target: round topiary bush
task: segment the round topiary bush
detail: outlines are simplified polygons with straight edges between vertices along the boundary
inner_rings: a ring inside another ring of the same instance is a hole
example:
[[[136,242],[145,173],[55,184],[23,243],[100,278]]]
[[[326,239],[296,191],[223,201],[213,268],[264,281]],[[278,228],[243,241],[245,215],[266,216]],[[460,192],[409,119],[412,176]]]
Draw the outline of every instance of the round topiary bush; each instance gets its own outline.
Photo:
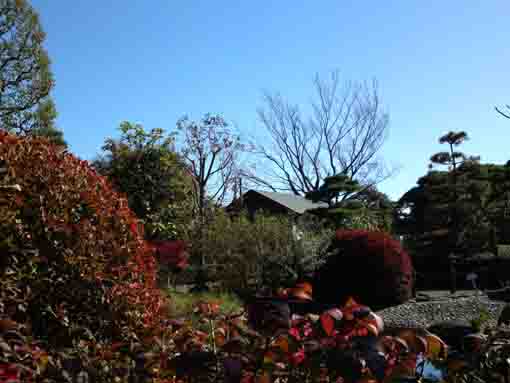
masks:
[[[23,371],[41,374],[52,369],[57,376],[61,371],[60,350],[67,349],[66,357],[87,351],[90,359],[96,345],[118,342],[132,342],[150,336],[158,329],[165,307],[163,298],[156,286],[156,264],[151,247],[144,241],[142,229],[133,213],[127,208],[127,200],[116,193],[105,179],[97,174],[88,164],[42,138],[20,138],[0,131],[0,287],[0,340],[8,344],[15,339],[18,344],[25,342],[24,348],[16,348],[30,355],[6,354],[4,347],[0,352],[0,362],[11,364],[21,363],[24,367]],[[3,334],[6,327],[12,334],[7,338]],[[45,352],[33,353],[34,347]],[[24,374],[20,380],[29,381]]]
[[[328,250],[329,255],[324,265],[319,268],[315,273],[313,286],[314,298],[318,303],[333,304],[344,303],[349,296],[375,310],[403,303],[412,297],[413,275],[413,269],[410,257],[402,248],[399,242],[391,238],[389,234],[381,232],[372,232],[360,230],[338,230],[333,241]]]

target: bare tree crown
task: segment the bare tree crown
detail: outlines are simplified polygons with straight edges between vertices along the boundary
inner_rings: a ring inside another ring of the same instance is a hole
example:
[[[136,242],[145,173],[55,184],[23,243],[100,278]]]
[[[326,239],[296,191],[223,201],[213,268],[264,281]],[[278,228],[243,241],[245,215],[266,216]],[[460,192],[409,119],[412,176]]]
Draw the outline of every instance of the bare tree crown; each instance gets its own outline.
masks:
[[[194,194],[197,209],[202,212],[208,198],[222,204],[238,177],[237,156],[244,146],[240,141],[240,137],[230,130],[226,121],[219,115],[206,114],[200,121],[193,121],[186,117],[181,118],[177,123],[177,129],[182,133],[182,143],[181,154],[186,161],[194,180]]]
[[[269,134],[270,145],[262,144],[256,145],[256,154],[260,156],[259,166],[245,175],[257,186],[277,191],[287,191],[301,196],[317,190],[326,177],[342,173],[364,185],[375,185],[390,175],[378,155],[387,136],[388,124],[388,115],[382,110],[376,81],[369,83],[348,82],[341,85],[339,74],[336,70],[326,82],[317,75],[314,80],[315,99],[311,102],[311,114],[305,119],[299,107],[284,100],[281,95],[266,93],[264,97],[264,107],[258,110],[258,116],[262,125]]]
[[[508,119],[510,119],[510,105],[505,105],[505,109],[500,108],[496,107],[495,108],[495,109],[499,114]]]

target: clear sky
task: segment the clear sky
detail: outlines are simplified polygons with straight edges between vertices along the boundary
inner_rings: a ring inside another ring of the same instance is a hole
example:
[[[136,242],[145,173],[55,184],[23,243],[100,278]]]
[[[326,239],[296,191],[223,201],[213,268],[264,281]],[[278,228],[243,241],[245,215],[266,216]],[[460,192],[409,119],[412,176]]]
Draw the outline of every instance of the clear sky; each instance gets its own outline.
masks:
[[[147,128],[173,129],[178,118],[185,114],[198,119],[205,112],[220,113],[246,134],[260,128],[256,114],[263,90],[279,91],[293,102],[307,103],[312,95],[312,78],[316,72],[326,75],[330,70],[339,69],[346,80],[378,79],[382,101],[390,115],[390,132],[383,153],[388,163],[402,165],[399,175],[380,185],[380,189],[395,199],[415,184],[417,178],[426,173],[429,155],[440,150],[437,138],[449,130],[466,130],[472,139],[462,148],[467,153],[481,156],[483,162],[503,163],[510,159],[510,122],[495,114],[494,105],[510,104],[510,1],[499,0],[303,1],[265,1],[77,0],[73,1],[32,0],[47,33],[47,44],[57,84],[53,93],[59,114],[58,125],[63,131],[72,151],[84,159],[93,159],[107,136],[118,136],[117,126],[124,120],[141,123]]]

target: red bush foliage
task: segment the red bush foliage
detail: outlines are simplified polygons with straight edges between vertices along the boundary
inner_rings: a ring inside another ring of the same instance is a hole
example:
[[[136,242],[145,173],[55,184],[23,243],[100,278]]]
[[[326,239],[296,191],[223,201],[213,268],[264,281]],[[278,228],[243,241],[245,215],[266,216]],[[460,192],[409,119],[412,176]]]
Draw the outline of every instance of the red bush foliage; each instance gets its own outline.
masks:
[[[399,242],[391,238],[389,234],[382,232],[372,232],[360,230],[338,230],[330,249],[335,252],[317,272],[315,276],[314,287],[314,298],[320,303],[341,303],[351,296],[369,306],[378,309],[402,303],[412,297],[413,269],[410,257],[402,248]]]
[[[178,272],[184,270],[188,265],[188,257],[189,255],[187,251],[188,246],[185,242],[181,240],[168,241],[158,240],[154,241],[149,241],[150,245],[155,249],[155,255],[159,263],[163,265],[167,266],[174,271]]]
[[[0,320],[12,321],[11,331],[18,331],[16,343],[25,337],[45,351],[54,352],[86,340],[98,344],[105,342],[130,341],[149,336],[157,331],[165,310],[163,298],[156,286],[157,267],[152,248],[143,240],[143,229],[128,207],[126,198],[117,194],[103,177],[98,175],[88,164],[42,138],[19,138],[0,131],[0,253]],[[33,352],[35,346],[25,343],[24,350],[33,356],[28,359],[17,354],[0,354],[0,362],[11,363],[25,359],[24,366],[32,359],[36,363],[41,354]],[[57,357],[51,359],[58,367]]]

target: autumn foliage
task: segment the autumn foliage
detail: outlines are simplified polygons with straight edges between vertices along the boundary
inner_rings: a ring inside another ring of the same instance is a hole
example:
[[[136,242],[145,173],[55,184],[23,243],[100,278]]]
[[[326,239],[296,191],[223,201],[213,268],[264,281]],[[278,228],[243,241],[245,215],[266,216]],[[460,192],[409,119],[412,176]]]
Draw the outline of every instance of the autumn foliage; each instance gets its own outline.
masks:
[[[160,265],[170,266],[171,269],[177,272],[185,269],[188,265],[188,256],[189,258],[188,250],[188,246],[185,241],[180,240],[168,241],[159,240],[155,240],[148,243],[153,247],[155,251],[155,255]]]
[[[344,302],[349,295],[375,309],[387,307],[405,302],[412,297],[413,271],[410,257],[401,247],[399,242],[391,238],[389,234],[382,232],[373,232],[361,230],[338,230],[330,248],[331,253],[325,264],[316,273],[314,284],[315,297],[318,302],[331,303]]]
[[[278,289],[278,296],[255,296],[246,303],[245,312],[222,313],[218,301],[199,301],[193,314],[194,318],[167,318],[165,302],[156,287],[156,262],[153,254],[156,246],[160,260],[171,264],[176,270],[186,265],[185,243],[146,243],[136,218],[127,207],[126,199],[114,192],[108,183],[84,162],[41,139],[14,137],[0,132],[0,357],[0,382],[72,382],[83,381],[100,382],[175,383],[180,382],[223,381],[228,383],[311,382],[361,383],[398,381],[412,376],[417,382],[421,378],[419,371],[423,358],[449,364],[447,346],[441,339],[425,330],[399,329],[392,333],[385,332],[383,319],[354,299],[337,296],[332,305],[316,305],[316,287],[304,280],[292,288]],[[336,246],[358,251],[361,257],[384,258],[385,271],[406,270],[410,265],[397,246],[383,235],[338,232]],[[485,356],[487,342],[478,334],[469,334],[480,351]],[[451,361],[464,368],[471,359]]]
[[[0,226],[0,318],[3,324],[1,341],[12,347],[15,342],[18,352],[6,353],[5,348],[0,351],[1,361],[9,361],[15,364],[23,360],[24,369],[19,369],[23,381],[29,381],[29,376],[43,373],[57,374],[63,358],[58,352],[81,345],[79,349],[88,351],[89,357],[72,355],[82,363],[100,348],[116,342],[128,342],[150,336],[157,331],[166,305],[155,284],[157,267],[152,249],[144,240],[142,229],[133,213],[128,209],[126,199],[116,193],[105,179],[97,174],[87,163],[40,138],[20,138],[0,132],[0,215],[2,219]]]

